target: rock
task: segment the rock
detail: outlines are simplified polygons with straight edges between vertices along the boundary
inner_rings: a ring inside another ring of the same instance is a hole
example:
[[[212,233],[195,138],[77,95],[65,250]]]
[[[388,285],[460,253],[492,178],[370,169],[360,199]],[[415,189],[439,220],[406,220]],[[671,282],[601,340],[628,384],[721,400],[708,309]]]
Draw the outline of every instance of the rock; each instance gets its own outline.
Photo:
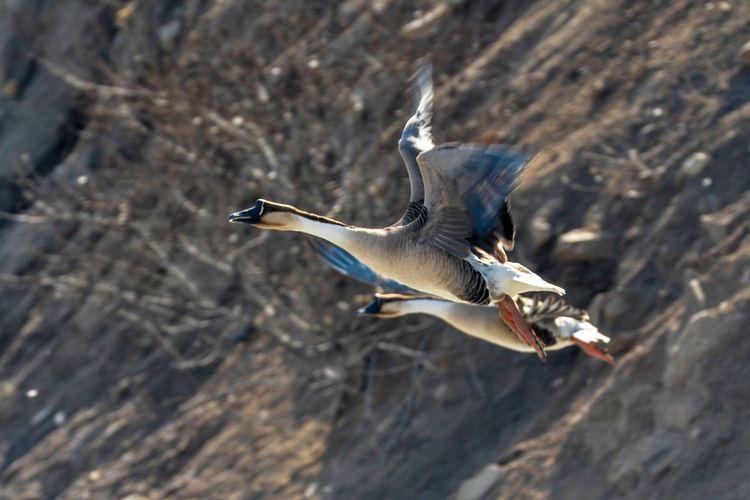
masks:
[[[718,355],[724,346],[732,344],[728,339],[739,338],[739,331],[744,333],[746,326],[747,314],[739,308],[724,308],[720,307],[699,312],[693,315],[674,343],[669,350],[668,361],[664,371],[663,382],[666,389],[677,392],[687,387],[691,387],[691,392],[698,392],[702,388],[705,392],[706,399],[709,399],[709,391],[705,384],[695,384],[690,381],[701,380],[700,371],[697,367],[706,367],[705,359],[721,359]]]
[[[640,442],[636,447],[641,449],[643,458],[644,471],[650,478],[656,478],[670,468],[676,458],[674,437],[666,432],[661,432],[648,437]]]
[[[737,201],[724,207],[720,210],[712,213],[701,215],[700,219],[701,227],[707,234],[714,243],[720,243],[735,230],[738,225],[745,220],[747,214],[750,209],[750,195],[747,194]]]
[[[661,432],[643,438],[627,447],[622,449],[609,468],[607,480],[610,484],[624,486],[640,481],[647,477],[652,479],[658,477],[672,467],[678,456],[677,446],[672,435],[666,432]]]
[[[706,301],[705,293],[699,279],[693,278],[688,281],[688,290],[690,291],[692,300],[699,306],[705,305]]]
[[[136,7],[136,1],[131,1],[126,4],[117,10],[115,17],[115,21],[116,25],[120,28],[124,27],[127,22],[132,16],[135,11]]]
[[[721,363],[728,362],[727,366],[733,366],[729,361],[733,359],[742,359],[748,349],[743,349],[738,341],[744,333],[748,318],[745,304],[734,304],[734,307],[721,306],[696,313],[670,343],[662,379],[664,392],[655,405],[655,418],[660,427],[685,431],[693,427],[705,412],[705,408],[716,398],[716,382],[725,385],[732,383],[726,374],[728,369],[723,369]],[[737,346],[727,352],[727,346]],[[718,364],[711,360],[722,360]]]
[[[181,30],[181,23],[179,19],[173,19],[162,26],[159,30],[159,38],[163,46],[168,47],[173,47],[175,41]]]
[[[680,176],[685,177],[694,177],[700,174],[710,162],[711,158],[706,152],[696,152],[685,160],[682,165],[680,172]]]
[[[750,40],[743,45],[738,54],[738,60],[741,65],[745,67],[750,67]]]
[[[609,235],[600,231],[582,228],[578,228],[567,232],[560,236],[557,242],[555,253],[555,258],[561,262],[582,262],[598,260],[608,260],[614,258],[614,239]]]
[[[725,239],[728,235],[733,221],[732,217],[727,214],[721,213],[714,213],[712,214],[705,214],[700,216],[700,222],[703,229],[714,243],[719,243]]]
[[[622,290],[599,293],[595,296],[586,308],[590,316],[592,323],[604,328],[608,328],[614,325],[621,324],[624,318],[632,318],[632,313],[636,309],[643,298],[638,291],[630,290]]]
[[[27,206],[20,186],[27,178],[48,175],[68,154],[78,139],[78,131],[85,126],[86,119],[82,109],[79,91],[64,83],[60,77],[40,62],[33,54],[44,54],[45,61],[56,61],[55,66],[64,74],[73,74],[84,80],[91,80],[91,72],[82,69],[86,62],[100,57],[99,47],[105,44],[103,31],[90,28],[98,22],[97,9],[74,2],[58,3],[11,2],[9,10],[0,16],[0,119],[3,123],[0,132],[0,211],[18,212]],[[34,23],[41,19],[54,19],[58,17],[65,22],[52,22],[34,38]]]
[[[34,426],[38,425],[46,419],[52,413],[53,409],[52,405],[47,405],[43,409],[39,411],[34,414],[30,421],[31,425]]]
[[[65,423],[67,419],[65,412],[61,411],[57,411],[53,416],[53,421],[55,425],[59,427]]]
[[[19,90],[19,85],[17,81],[13,80],[9,80],[3,84],[0,88],[0,93],[5,97],[11,98],[15,97]]]
[[[600,293],[595,295],[589,304],[586,309],[589,314],[591,322],[596,325],[600,325],[602,322],[603,314],[603,310],[606,299],[606,293]]]
[[[552,238],[552,227],[549,221],[545,216],[539,215],[533,218],[527,230],[532,252],[536,252]]]
[[[368,2],[364,0],[349,0],[342,3],[337,9],[336,16],[336,20],[343,25],[344,24],[348,24],[355,20],[360,11],[367,6]]]
[[[490,464],[473,477],[463,482],[460,487],[456,495],[456,500],[480,500],[488,493],[491,488],[501,480],[502,477],[501,468],[494,464]]]
[[[603,320],[610,324],[615,322],[616,319],[621,317],[631,311],[633,307],[632,297],[625,294],[619,293],[610,297],[604,304],[602,311]]]
[[[686,392],[686,394],[675,398],[664,398],[657,401],[655,405],[655,414],[660,426],[673,429],[682,430],[687,430],[692,424],[695,419],[700,415],[704,402],[701,398]]]

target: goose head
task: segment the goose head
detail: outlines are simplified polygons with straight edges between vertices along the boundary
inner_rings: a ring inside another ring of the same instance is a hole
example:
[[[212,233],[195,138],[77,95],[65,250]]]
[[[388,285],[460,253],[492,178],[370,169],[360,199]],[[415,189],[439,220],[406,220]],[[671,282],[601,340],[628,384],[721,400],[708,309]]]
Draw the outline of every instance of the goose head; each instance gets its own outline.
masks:
[[[333,219],[301,210],[295,207],[262,199],[258,199],[253,206],[247,209],[231,213],[229,217],[229,222],[246,223],[258,228],[282,231],[300,231],[320,236],[320,227],[343,226],[347,225]]]
[[[229,215],[229,222],[243,223],[251,225],[258,228],[284,231],[285,230],[295,230],[298,222],[298,218],[301,211],[291,206],[277,203],[262,199],[258,199],[252,207],[240,211],[234,212]]]

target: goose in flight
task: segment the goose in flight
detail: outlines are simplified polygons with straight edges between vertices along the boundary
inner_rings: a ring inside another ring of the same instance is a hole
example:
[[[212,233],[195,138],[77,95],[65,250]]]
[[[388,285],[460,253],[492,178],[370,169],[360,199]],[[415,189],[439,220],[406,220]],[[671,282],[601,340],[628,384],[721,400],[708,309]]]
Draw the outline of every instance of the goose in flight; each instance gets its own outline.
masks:
[[[522,352],[534,352],[533,348],[518,338],[498,316],[494,307],[447,301],[428,295],[421,295],[399,283],[379,275],[345,251],[327,242],[310,238],[311,245],[317,254],[332,268],[342,274],[391,293],[376,293],[372,301],[356,312],[361,315],[371,315],[383,318],[392,318],[412,314],[426,314],[440,319],[465,334],[511,350]],[[590,322],[587,313],[566,303],[561,299],[549,297],[543,299],[537,295],[533,297],[518,297],[516,303],[524,318],[544,343],[546,350],[557,350],[576,345],[588,355],[613,364],[615,359],[605,349],[611,338],[604,335]]]
[[[421,97],[416,112],[407,122],[399,142],[399,149],[405,161],[411,185],[410,203],[400,221],[388,227],[376,229],[353,226],[288,205],[260,199],[250,208],[230,214],[229,221],[249,224],[260,229],[301,232],[321,238],[345,250],[375,272],[417,290],[451,301],[484,305],[493,304],[498,307],[500,317],[516,335],[534,348],[540,358],[545,359],[544,345],[525,320],[514,300],[520,293],[542,291],[564,294],[563,288],[549,283],[519,264],[507,261],[503,248],[513,248],[513,228],[507,201],[530,157],[506,146],[451,143],[435,146],[431,140],[430,125],[433,92],[429,67],[417,79]]]
[[[446,301],[435,297],[421,295],[388,294],[376,293],[373,300],[366,306],[358,310],[358,314],[389,318],[413,314],[424,314],[436,317],[460,331],[468,335],[514,351],[525,352],[534,352],[533,348],[518,338],[498,316],[494,307]],[[546,350],[557,350],[576,345],[588,355],[613,364],[615,359],[606,351],[606,344],[610,342],[610,338],[604,335],[590,322],[587,313],[568,304],[561,299],[554,297],[542,299],[538,296],[517,298],[517,304],[524,318],[544,343]]]

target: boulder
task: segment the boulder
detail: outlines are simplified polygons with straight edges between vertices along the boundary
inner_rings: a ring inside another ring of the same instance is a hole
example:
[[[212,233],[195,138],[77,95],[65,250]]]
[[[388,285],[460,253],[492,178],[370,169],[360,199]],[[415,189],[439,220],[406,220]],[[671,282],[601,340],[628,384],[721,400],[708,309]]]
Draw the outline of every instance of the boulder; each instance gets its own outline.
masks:
[[[502,479],[502,474],[499,466],[495,464],[490,464],[473,477],[463,482],[459,488],[456,496],[456,500],[480,500],[488,493],[490,489]]]
[[[748,193],[737,201],[715,212],[701,215],[700,220],[701,226],[710,239],[715,243],[720,243],[735,230],[739,223],[745,220],[748,210],[750,210],[750,195]]]
[[[601,260],[609,260],[614,259],[614,239],[608,234],[601,231],[582,228],[577,228],[562,234],[558,239],[555,250],[555,259],[560,262],[570,263],[573,262],[583,262]]]
[[[711,162],[711,156],[704,152],[696,152],[683,161],[680,171],[680,176],[685,177],[695,177],[701,174],[707,165]]]
[[[552,226],[547,218],[542,215],[537,215],[532,220],[527,230],[528,234],[528,240],[530,243],[532,252],[536,252],[552,238],[553,234]]]

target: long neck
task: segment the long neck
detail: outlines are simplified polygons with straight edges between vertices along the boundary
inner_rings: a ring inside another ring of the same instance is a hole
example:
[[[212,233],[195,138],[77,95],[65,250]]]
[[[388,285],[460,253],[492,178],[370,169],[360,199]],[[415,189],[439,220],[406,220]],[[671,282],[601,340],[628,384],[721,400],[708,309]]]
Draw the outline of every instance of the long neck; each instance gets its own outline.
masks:
[[[296,231],[312,235],[325,240],[347,251],[364,264],[380,274],[389,274],[394,261],[393,256],[393,249],[398,239],[398,234],[394,231],[388,231],[350,226],[331,219],[291,208],[281,215],[274,218],[274,213],[268,214],[266,221],[271,224],[276,224],[276,229],[287,231]]]
[[[502,329],[505,325],[495,324],[500,321],[495,307],[485,307],[436,299],[421,299],[405,300],[398,303],[399,310],[405,314],[427,314],[438,318],[467,334],[475,336],[480,332],[498,327]]]
[[[352,245],[354,240],[353,235],[357,232],[354,228],[323,218],[313,218],[306,215],[294,214],[290,214],[291,222],[286,224],[285,230],[296,231],[312,235],[321,238],[345,249],[349,249]]]
[[[444,321],[451,323],[451,319],[455,316],[455,312],[452,307],[452,303],[447,301],[437,299],[425,298],[423,299],[416,299],[402,300],[394,303],[393,305],[397,306],[399,311],[403,314],[427,314],[438,318]]]
[[[431,299],[416,299],[399,302],[399,308],[405,314],[414,314],[421,313],[434,316],[442,320],[466,334],[512,350],[527,352],[533,352],[532,348],[519,339],[502,321],[495,306],[482,306]]]

